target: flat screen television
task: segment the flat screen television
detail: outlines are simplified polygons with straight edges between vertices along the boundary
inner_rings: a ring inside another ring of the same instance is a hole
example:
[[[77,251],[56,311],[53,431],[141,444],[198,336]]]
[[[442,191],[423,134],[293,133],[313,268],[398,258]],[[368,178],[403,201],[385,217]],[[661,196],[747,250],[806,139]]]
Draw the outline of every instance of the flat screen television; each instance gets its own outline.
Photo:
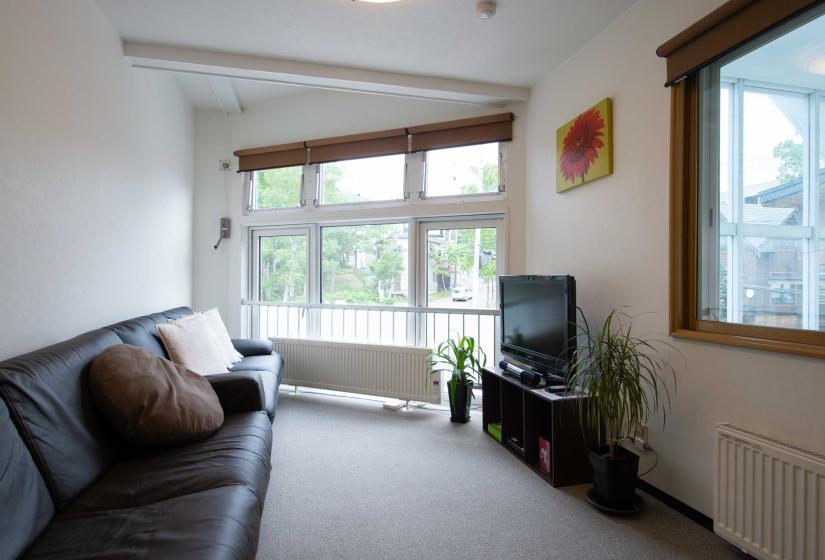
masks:
[[[576,312],[575,280],[572,276],[562,275],[554,276],[521,275],[517,276],[503,276],[499,277],[501,322],[501,352],[503,356],[524,364],[539,372],[558,378],[566,378],[569,372],[569,365],[575,352]]]

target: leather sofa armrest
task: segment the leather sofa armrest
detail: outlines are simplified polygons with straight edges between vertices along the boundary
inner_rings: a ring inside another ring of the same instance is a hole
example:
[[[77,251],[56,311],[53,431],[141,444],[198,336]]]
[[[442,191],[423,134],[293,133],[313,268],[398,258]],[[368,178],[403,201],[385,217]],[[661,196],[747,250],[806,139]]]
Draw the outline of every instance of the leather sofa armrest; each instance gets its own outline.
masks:
[[[252,371],[210,375],[205,377],[210,383],[217,395],[225,414],[266,410],[263,382],[259,373]]]
[[[238,352],[244,356],[268,355],[272,353],[272,343],[270,340],[262,339],[232,339],[233,345]]]

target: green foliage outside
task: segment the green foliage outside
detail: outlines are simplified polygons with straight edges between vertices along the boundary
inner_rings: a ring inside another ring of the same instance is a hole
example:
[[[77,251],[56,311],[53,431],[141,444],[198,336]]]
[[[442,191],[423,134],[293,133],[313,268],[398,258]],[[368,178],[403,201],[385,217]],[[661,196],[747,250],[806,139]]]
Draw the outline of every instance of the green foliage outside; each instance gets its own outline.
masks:
[[[472,172],[477,178],[477,182],[462,186],[460,190],[461,194],[489,193],[498,191],[499,181],[499,168],[497,164],[488,162],[481,167],[474,166],[471,168]],[[479,184],[482,186],[479,191]]]
[[[260,283],[260,296],[263,301],[291,302],[306,303],[307,236],[297,236],[284,236],[262,237],[260,243],[261,274]]]
[[[436,285],[436,292],[447,292],[458,283],[458,275],[470,273],[474,267],[476,257],[479,261],[479,276],[487,285],[487,293],[491,295],[497,271],[496,260],[496,228],[480,228],[480,234],[479,255],[475,249],[475,229],[446,230],[447,241],[440,243],[434,242],[431,237],[429,245],[429,256],[431,273],[435,275]]]
[[[406,224],[381,224],[372,225],[323,227],[322,232],[322,294],[324,303],[373,304],[393,304],[406,302],[406,277],[404,273],[404,256],[407,246]]]
[[[302,176],[302,166],[296,166],[276,169],[271,169],[255,172],[256,192],[256,200],[255,209],[295,207],[300,206],[300,192]]]
[[[323,165],[322,184],[323,204],[334,204],[363,202],[363,198],[355,194],[343,191],[338,186],[338,182],[344,177],[344,171],[340,166],[334,163],[331,163]]]
[[[773,147],[773,156],[781,160],[780,166],[777,171],[777,180],[780,185],[801,179],[803,175],[803,164],[804,160],[803,149],[803,143],[791,140],[786,140]]]

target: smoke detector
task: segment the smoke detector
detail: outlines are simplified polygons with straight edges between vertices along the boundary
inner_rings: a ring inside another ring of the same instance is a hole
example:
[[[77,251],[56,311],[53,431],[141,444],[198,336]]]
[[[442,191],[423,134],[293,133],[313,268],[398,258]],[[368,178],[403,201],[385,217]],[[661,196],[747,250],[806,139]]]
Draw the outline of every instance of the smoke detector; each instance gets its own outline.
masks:
[[[476,5],[476,13],[478,17],[485,20],[493,17],[496,13],[497,3],[491,0],[481,0]]]

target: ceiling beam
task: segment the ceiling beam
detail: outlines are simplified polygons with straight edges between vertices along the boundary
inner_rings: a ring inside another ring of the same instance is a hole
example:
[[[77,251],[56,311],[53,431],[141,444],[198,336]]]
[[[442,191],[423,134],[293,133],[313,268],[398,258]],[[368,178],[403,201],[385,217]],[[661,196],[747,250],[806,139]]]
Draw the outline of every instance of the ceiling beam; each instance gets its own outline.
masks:
[[[242,110],[239,100],[233,86],[230,78],[211,75],[207,77],[211,88],[224,114],[229,115],[241,114]]]
[[[292,61],[288,60],[142,43],[124,42],[123,46],[124,54],[135,67],[165,70],[228,78],[248,79],[283,84],[347,91],[392,95],[476,104],[501,105],[508,103],[527,101],[529,94],[528,88],[428,76],[423,76]]]

